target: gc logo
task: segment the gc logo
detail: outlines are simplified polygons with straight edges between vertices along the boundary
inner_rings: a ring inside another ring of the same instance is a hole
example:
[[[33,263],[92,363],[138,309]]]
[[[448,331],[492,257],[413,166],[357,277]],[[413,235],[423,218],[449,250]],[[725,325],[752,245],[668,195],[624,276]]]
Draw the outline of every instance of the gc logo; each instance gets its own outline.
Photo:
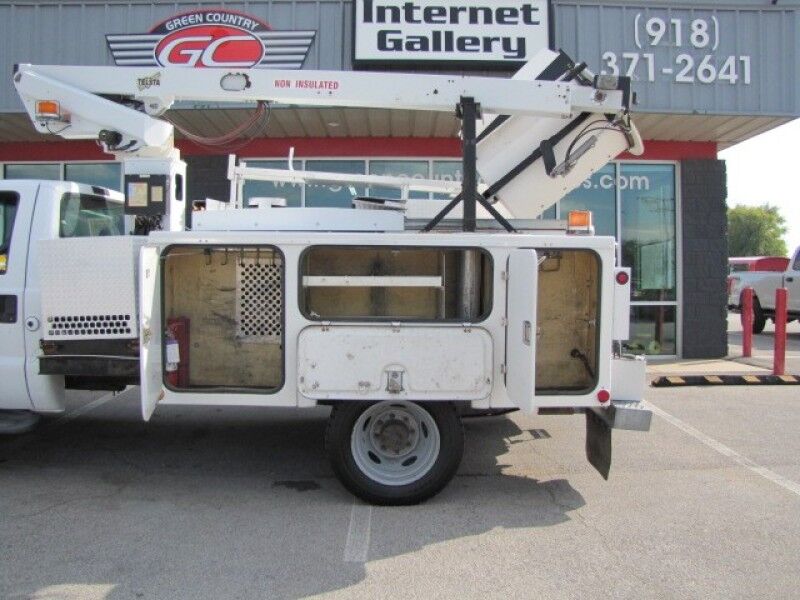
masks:
[[[213,26],[204,25],[178,30],[166,36],[159,42],[154,51],[157,62],[162,66],[203,67],[247,68],[258,64],[264,56],[264,46],[260,39],[244,30],[232,27],[217,25]]]

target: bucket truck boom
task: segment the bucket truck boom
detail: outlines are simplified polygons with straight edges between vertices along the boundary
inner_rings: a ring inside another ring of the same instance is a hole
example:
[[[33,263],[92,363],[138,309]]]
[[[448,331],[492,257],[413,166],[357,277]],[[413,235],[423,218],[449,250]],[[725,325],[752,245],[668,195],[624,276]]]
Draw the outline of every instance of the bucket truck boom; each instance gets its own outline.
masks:
[[[390,73],[247,69],[239,70],[213,69],[47,66],[18,64],[13,80],[37,131],[71,139],[96,139],[126,164],[125,172],[134,176],[143,163],[129,164],[130,157],[179,159],[173,146],[173,126],[159,118],[177,102],[187,101],[240,104],[262,102],[307,106],[340,106],[453,112],[457,108],[464,126],[474,133],[463,136],[465,152],[465,185],[471,186],[453,201],[465,201],[465,214],[474,215],[474,202],[481,202],[494,216],[498,207],[508,217],[533,218],[601,166],[625,150],[638,155],[642,150],[641,141],[628,115],[632,99],[628,77],[595,76],[560,53],[543,50],[512,78]],[[484,195],[478,195],[477,182],[480,176],[487,184]],[[49,112],[40,110],[41,102],[48,101]]]

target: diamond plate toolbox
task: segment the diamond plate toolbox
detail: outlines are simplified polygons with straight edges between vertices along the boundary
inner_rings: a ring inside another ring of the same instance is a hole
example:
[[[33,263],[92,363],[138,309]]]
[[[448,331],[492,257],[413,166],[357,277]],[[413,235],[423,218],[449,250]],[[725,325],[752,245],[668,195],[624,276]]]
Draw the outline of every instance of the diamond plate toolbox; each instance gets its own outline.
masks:
[[[115,236],[59,239],[40,241],[38,262],[41,284],[42,317],[45,340],[84,339],[126,339],[138,337],[137,267],[140,247],[147,241],[145,237]]]

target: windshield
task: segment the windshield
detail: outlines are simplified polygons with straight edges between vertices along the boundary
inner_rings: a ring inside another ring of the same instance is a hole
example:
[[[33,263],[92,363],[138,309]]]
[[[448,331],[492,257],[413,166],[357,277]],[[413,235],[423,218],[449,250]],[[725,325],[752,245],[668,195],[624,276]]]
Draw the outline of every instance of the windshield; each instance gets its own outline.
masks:
[[[104,197],[73,193],[67,193],[62,196],[60,218],[60,238],[124,235],[124,216],[122,203],[113,201]]]

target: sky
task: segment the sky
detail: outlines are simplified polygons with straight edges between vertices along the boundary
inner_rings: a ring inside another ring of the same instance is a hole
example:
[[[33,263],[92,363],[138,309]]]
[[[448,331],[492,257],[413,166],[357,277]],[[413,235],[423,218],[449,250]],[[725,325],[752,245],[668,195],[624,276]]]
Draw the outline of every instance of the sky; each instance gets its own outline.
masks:
[[[800,243],[800,118],[724,150],[718,156],[727,163],[728,206],[744,205],[757,206],[766,203],[776,206],[785,219],[788,230],[784,238],[790,255]]]

